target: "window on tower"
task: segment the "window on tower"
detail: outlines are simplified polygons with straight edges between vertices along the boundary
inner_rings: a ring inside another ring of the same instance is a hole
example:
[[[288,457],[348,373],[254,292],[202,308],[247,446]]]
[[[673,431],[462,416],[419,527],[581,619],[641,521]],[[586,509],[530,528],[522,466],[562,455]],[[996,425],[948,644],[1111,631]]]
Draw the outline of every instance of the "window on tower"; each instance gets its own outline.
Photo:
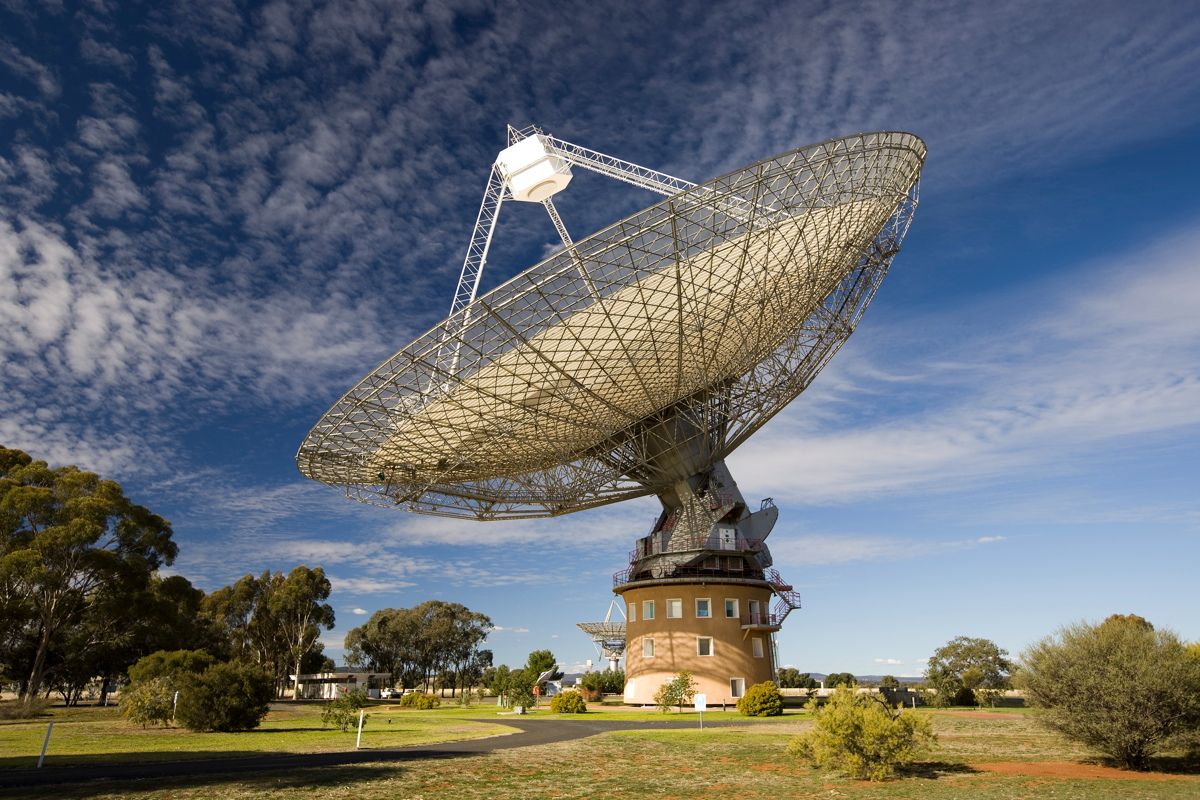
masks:
[[[670,619],[677,619],[682,617],[682,600],[677,598],[667,600],[667,611],[666,616]]]
[[[655,655],[655,646],[654,639],[650,637],[643,638],[643,645],[642,649],[644,658],[653,658]]]
[[[695,614],[697,618],[711,618],[711,602],[710,598],[697,598]]]
[[[713,641],[712,637],[697,637],[697,656],[713,656]]]
[[[642,604],[642,617],[643,621],[653,620],[655,617],[655,600],[645,600]]]

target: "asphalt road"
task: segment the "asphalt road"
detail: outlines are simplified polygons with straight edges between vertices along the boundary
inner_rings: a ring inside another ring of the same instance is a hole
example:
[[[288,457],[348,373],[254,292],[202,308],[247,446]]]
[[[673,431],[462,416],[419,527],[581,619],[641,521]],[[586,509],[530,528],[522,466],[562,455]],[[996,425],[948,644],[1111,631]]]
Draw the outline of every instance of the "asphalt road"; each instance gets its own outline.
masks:
[[[460,757],[584,738],[609,731],[696,728],[695,721],[545,720],[506,718],[502,720],[487,719],[520,729],[519,733],[445,743],[398,748],[303,754],[269,754],[159,762],[132,762],[108,765],[90,764],[0,771],[0,792],[7,796],[18,788],[74,783],[156,779],[209,778],[246,772],[263,773],[286,773],[316,767],[332,767],[353,764],[408,761]],[[740,724],[736,721],[706,721],[705,728]]]

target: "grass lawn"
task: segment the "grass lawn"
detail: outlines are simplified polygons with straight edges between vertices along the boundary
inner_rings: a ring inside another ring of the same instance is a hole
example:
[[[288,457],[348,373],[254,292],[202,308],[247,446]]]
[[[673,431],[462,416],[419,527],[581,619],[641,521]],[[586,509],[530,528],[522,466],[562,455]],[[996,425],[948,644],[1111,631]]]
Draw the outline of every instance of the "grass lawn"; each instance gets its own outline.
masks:
[[[135,797],[141,800],[240,800],[244,798],[359,800],[461,798],[467,800],[505,798],[699,798],[734,797],[740,800],[782,800],[786,798],[978,798],[982,800],[1047,797],[1084,800],[1200,797],[1200,774],[1189,772],[1126,773],[1098,765],[1093,755],[1039,728],[1028,713],[930,712],[940,741],[937,751],[898,780],[872,785],[810,770],[784,752],[789,738],[810,724],[802,715],[736,728],[617,732],[558,744],[501,751],[492,754],[403,763],[359,765],[210,780],[144,781],[127,785],[59,787],[23,793],[29,798]],[[440,721],[449,728],[463,723],[458,710],[411,716]]]
[[[353,750],[356,732],[321,727],[321,706],[307,704],[292,706],[285,703],[274,705],[259,730],[237,733],[195,733],[183,728],[146,728],[126,722],[115,708],[54,708],[51,715],[23,721],[0,721],[0,770],[35,766],[49,721],[55,722],[45,766],[94,762],[113,763],[137,760],[171,760],[267,752],[294,753]],[[466,717],[482,715],[478,706],[472,710],[453,708],[431,712],[420,712],[389,705],[377,705],[369,708],[362,741],[363,747],[393,747],[459,740],[508,733],[514,730],[501,724],[503,717],[496,717],[496,723],[475,721]]]

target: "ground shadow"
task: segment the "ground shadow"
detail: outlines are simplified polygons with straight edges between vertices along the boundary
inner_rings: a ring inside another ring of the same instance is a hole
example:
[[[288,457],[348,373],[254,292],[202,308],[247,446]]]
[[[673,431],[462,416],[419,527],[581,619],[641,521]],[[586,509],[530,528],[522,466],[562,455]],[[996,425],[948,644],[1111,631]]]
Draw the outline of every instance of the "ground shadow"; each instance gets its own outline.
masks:
[[[966,764],[940,761],[924,761],[913,763],[899,767],[896,773],[898,777],[907,778],[919,778],[933,780],[950,775],[969,774],[977,773],[979,771]]]
[[[0,786],[0,798],[11,792],[18,792],[20,797],[32,800],[47,800],[51,798],[87,798],[102,794],[120,793],[123,797],[166,790],[194,789],[234,783],[252,787],[263,792],[295,788],[319,789],[323,787],[340,786],[393,778],[403,773],[405,767],[394,763],[358,763],[336,766],[302,767],[276,771],[240,771],[206,775],[188,774],[184,775],[133,779],[107,779],[81,783],[26,786],[14,789]]]
[[[477,755],[471,752],[441,752],[419,749],[415,752],[371,751],[303,754],[251,751],[229,752],[197,752],[187,761],[154,762],[137,765],[74,765],[55,768],[49,764],[42,770],[18,770],[0,771],[0,798],[18,795],[23,798],[83,798],[113,792],[130,795],[155,791],[234,783],[249,785],[262,790],[339,785],[390,778],[402,774],[406,766],[398,762],[420,759],[448,759]],[[206,763],[192,763],[207,759]]]
[[[1150,771],[1184,775],[1200,775],[1200,751],[1188,754],[1180,755],[1159,755],[1151,758],[1148,767]],[[1109,766],[1119,766],[1114,763],[1110,763]]]

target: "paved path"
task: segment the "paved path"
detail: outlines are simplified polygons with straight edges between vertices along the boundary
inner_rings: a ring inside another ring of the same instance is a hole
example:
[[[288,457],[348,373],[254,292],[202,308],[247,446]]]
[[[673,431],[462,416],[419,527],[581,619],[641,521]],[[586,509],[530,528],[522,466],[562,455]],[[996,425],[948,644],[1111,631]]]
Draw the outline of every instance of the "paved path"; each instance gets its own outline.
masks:
[[[360,763],[405,761],[434,758],[450,758],[488,753],[498,750],[532,746],[583,738],[609,731],[696,728],[696,721],[552,720],[520,719],[513,717],[500,720],[490,719],[479,721],[496,722],[520,729],[518,733],[452,742],[398,748],[303,754],[270,754],[159,762],[136,762],[108,765],[47,766],[41,769],[0,770],[0,794],[15,788],[105,780],[121,780],[223,775],[244,772],[284,772],[299,769]],[[705,722],[706,728],[744,724],[732,720]]]

